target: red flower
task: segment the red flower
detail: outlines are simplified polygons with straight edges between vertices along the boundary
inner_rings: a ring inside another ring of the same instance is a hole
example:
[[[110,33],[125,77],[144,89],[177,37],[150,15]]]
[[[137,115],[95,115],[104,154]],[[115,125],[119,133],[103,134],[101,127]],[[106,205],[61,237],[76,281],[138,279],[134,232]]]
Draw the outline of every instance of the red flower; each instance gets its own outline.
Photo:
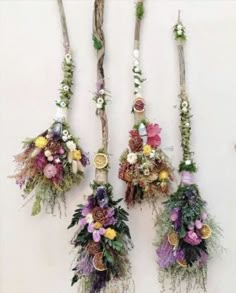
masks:
[[[161,141],[161,137],[159,135],[161,131],[161,129],[158,124],[149,124],[146,126],[147,132],[147,137],[148,135],[147,144],[148,144],[153,147],[158,147],[160,145]]]
[[[140,135],[139,134],[137,130],[131,130],[129,133],[131,137],[135,137]]]

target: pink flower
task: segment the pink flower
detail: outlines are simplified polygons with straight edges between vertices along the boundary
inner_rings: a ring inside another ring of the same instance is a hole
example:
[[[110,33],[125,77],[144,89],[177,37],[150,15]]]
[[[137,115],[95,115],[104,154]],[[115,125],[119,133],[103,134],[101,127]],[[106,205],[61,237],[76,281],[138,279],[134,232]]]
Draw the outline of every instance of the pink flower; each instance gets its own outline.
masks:
[[[202,212],[201,217],[201,218],[204,222],[206,220],[208,216],[206,212]]]
[[[201,221],[200,220],[196,220],[195,223],[195,225],[197,229],[201,229],[203,225]]]
[[[161,129],[158,124],[149,124],[146,126],[148,139],[147,140],[147,144],[151,145],[153,147],[158,147],[160,145],[161,141],[161,137],[159,135],[161,131]]]
[[[192,230],[190,231],[188,231],[188,232],[184,239],[185,242],[190,244],[194,246],[200,244],[200,243],[202,240],[203,239],[199,238],[197,234]]]
[[[44,169],[43,171],[46,178],[50,179],[56,176],[57,172],[57,168],[52,164],[47,164]]]

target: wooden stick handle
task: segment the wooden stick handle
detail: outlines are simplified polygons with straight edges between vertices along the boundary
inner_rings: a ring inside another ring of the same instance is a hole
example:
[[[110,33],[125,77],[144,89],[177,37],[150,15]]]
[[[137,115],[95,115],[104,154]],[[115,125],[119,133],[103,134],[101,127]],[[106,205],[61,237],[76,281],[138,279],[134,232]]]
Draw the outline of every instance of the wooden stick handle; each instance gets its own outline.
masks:
[[[70,45],[68,32],[67,27],[65,14],[64,10],[63,1],[61,0],[57,0],[60,14],[61,20],[62,30],[63,34],[64,44],[65,52],[66,54],[70,52]]]

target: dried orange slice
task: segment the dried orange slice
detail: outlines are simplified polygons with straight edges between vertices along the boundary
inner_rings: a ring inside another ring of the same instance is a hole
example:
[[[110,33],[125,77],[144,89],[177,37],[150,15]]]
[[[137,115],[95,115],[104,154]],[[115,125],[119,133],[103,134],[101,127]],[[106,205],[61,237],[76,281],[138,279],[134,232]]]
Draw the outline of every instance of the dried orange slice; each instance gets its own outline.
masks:
[[[209,225],[205,224],[204,224],[200,230],[201,238],[204,239],[209,239],[207,238],[211,237],[212,233],[212,231]]]
[[[171,245],[176,246],[177,246],[179,242],[179,238],[177,233],[173,232],[171,232],[168,236],[168,241]]]
[[[105,168],[108,164],[108,156],[106,154],[102,153],[97,153],[95,156],[93,161],[95,166],[97,169],[101,169]]]
[[[103,253],[101,252],[98,253],[97,252],[93,258],[93,264],[94,268],[98,271],[105,271],[106,269],[106,268],[103,262]]]
[[[187,268],[187,264],[186,260],[177,260],[177,262],[181,267],[186,268]]]
[[[140,97],[139,97],[135,99],[133,104],[133,108],[134,112],[139,113],[140,113],[144,112],[145,106],[144,100]]]

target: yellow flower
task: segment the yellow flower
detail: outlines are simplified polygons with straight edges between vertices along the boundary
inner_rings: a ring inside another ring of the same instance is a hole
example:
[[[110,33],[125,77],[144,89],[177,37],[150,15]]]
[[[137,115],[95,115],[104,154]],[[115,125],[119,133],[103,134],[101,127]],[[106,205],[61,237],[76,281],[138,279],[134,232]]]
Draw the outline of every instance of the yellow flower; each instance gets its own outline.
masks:
[[[45,148],[48,142],[48,141],[45,137],[41,136],[37,138],[36,137],[34,144],[35,142],[35,145],[36,147],[41,149]]]
[[[98,230],[99,229],[103,226],[102,225],[100,222],[96,222],[96,224],[95,222],[93,226],[94,228],[94,229]]]
[[[106,230],[106,231],[104,235],[105,237],[111,240],[112,240],[116,237],[117,233],[114,229],[110,228],[109,228],[107,229]]]
[[[77,161],[81,160],[82,157],[81,152],[80,150],[76,150],[72,152],[72,156],[74,160],[79,160]]]
[[[167,180],[169,176],[168,172],[166,171],[161,171],[159,175],[159,179],[162,180]]]
[[[151,146],[147,144],[145,145],[144,145],[143,149],[143,153],[146,155],[150,155],[150,154],[152,150]]]

